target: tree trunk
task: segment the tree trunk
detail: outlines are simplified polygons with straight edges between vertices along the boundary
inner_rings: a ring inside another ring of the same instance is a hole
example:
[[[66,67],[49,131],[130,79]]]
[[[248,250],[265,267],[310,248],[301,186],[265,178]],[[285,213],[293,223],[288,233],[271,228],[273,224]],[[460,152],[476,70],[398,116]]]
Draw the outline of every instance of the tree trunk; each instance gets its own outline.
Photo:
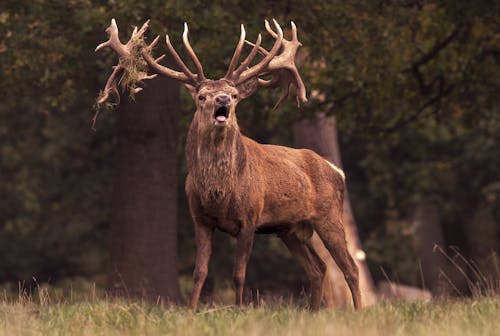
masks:
[[[111,225],[110,288],[113,294],[132,298],[139,298],[157,302],[178,302],[180,298],[177,267],[177,146],[178,142],[177,129],[177,122],[179,107],[179,84],[172,80],[161,77],[145,82],[144,90],[135,96],[135,103],[126,97],[122,97],[122,102],[118,108],[118,144],[116,162],[116,171]]]
[[[500,251],[500,245],[498,239],[500,233],[500,229],[492,211],[491,207],[484,204],[479,204],[471,219],[467,217],[463,222],[463,226],[467,242],[467,252],[461,251],[467,258],[474,262],[475,267],[481,272],[483,277],[476,275],[472,277],[472,280],[484,285],[489,281],[493,283],[498,280],[499,275],[498,270],[497,257]]]
[[[313,150],[342,169],[342,162],[338,142],[335,118],[332,116],[327,117],[322,113],[317,113],[313,120],[303,120],[297,123],[293,127],[294,140],[297,148],[307,148]],[[373,304],[376,300],[376,295],[373,281],[365,260],[365,255],[362,249],[358,234],[357,227],[350,202],[347,190],[344,197],[343,220],[349,250],[359,268],[360,278],[360,287],[364,307]],[[351,300],[348,294],[347,286],[338,267],[330,262],[329,271],[332,279],[335,304],[339,306],[347,306]]]
[[[420,264],[422,275],[423,286],[431,290],[434,295],[445,295],[448,291],[448,285],[444,283],[441,274],[447,267],[447,262],[445,257],[440,251],[435,249],[435,246],[438,246],[445,250],[443,235],[441,227],[439,214],[437,206],[430,201],[422,201],[416,207],[413,217],[412,230],[415,234],[416,252],[420,260]]]

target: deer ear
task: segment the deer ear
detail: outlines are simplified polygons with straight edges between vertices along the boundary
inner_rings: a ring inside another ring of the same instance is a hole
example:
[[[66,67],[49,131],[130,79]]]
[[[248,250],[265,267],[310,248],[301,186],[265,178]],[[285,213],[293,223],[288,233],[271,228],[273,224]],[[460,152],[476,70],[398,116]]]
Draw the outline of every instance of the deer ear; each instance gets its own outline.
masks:
[[[190,84],[184,83],[184,85],[187,89],[193,98],[194,98],[197,92],[197,91],[196,87]]]
[[[240,99],[244,99],[250,96],[255,92],[258,87],[258,79],[257,77],[253,77],[237,85],[237,87]]]

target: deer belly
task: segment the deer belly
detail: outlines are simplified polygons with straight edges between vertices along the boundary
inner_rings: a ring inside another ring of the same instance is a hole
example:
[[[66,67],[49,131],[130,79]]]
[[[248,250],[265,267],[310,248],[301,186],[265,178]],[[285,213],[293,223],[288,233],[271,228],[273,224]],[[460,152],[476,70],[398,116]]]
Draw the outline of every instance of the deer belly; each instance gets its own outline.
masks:
[[[221,231],[231,235],[232,236],[237,236],[240,230],[241,226],[238,222],[234,221],[226,220],[219,220],[216,225],[217,229]]]
[[[283,181],[276,181],[266,187],[266,192],[262,222],[290,222],[294,223],[301,220],[306,219],[311,217],[313,209],[314,195],[313,189],[309,179],[301,176],[294,176],[295,178]]]

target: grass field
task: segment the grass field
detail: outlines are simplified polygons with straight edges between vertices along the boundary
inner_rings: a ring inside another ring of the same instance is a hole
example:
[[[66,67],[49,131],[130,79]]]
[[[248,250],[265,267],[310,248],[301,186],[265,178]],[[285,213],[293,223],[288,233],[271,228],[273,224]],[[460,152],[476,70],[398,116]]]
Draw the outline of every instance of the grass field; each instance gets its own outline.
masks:
[[[52,303],[42,299],[37,302],[27,299],[12,301],[4,300],[0,302],[0,335],[172,335],[369,335],[500,335],[500,297],[490,297],[488,298],[422,303],[410,303],[384,302],[357,312],[350,310],[324,310],[317,313],[312,313],[304,309],[285,304],[273,307],[251,308],[240,309],[224,306],[203,309],[196,313],[183,308],[170,308],[133,302],[101,300],[97,299],[70,303],[66,302]]]

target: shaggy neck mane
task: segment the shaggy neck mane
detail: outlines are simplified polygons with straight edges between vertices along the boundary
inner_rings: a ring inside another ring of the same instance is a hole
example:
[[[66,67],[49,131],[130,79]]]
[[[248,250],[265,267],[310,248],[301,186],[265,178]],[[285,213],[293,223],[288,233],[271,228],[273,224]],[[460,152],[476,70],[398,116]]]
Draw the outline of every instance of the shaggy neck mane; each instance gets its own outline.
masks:
[[[235,184],[239,170],[246,159],[240,132],[236,124],[228,127],[204,127],[196,120],[192,121],[186,142],[186,155],[189,172],[193,180],[199,196],[204,203],[213,204],[211,203],[219,204],[227,200],[227,196],[231,194],[234,183]]]

